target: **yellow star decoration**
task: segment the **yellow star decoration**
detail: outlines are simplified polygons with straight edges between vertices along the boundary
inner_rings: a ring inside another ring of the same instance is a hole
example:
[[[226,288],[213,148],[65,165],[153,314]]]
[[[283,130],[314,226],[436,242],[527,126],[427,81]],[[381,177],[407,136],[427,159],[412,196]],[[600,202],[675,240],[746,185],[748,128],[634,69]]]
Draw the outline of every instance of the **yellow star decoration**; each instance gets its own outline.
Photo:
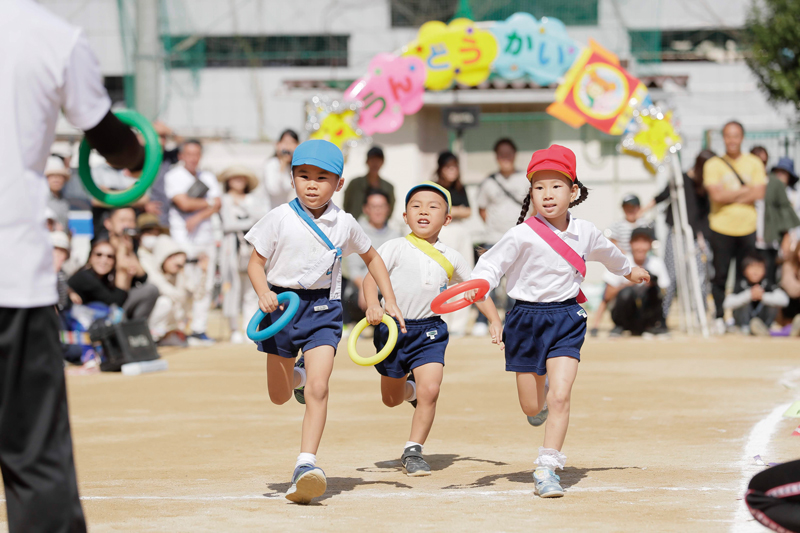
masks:
[[[680,135],[676,132],[672,123],[672,112],[668,112],[664,114],[663,119],[659,119],[655,116],[651,115],[641,117],[641,129],[633,137],[633,146],[631,147],[635,152],[637,148],[647,148],[658,162],[662,162],[671,146],[682,142]]]
[[[356,140],[361,137],[355,130],[352,125],[357,121],[356,112],[351,110],[340,113],[330,113],[321,123],[319,129],[309,136],[310,139],[320,139],[329,141],[341,148],[351,139]]]

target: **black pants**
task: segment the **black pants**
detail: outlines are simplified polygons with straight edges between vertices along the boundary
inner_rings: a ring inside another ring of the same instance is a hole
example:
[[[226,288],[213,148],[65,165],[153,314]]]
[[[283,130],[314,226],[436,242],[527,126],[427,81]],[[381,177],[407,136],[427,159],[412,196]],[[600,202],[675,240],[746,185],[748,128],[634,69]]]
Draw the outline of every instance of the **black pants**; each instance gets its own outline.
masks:
[[[635,335],[640,335],[647,330],[656,326],[663,319],[663,298],[660,289],[654,285],[639,285],[624,288],[620,291],[615,299],[611,317],[615,325],[631,332]]]
[[[775,466],[759,473],[751,479],[745,499],[747,505],[752,515],[763,525],[776,531],[780,530],[800,533],[800,459]]]
[[[716,310],[716,318],[722,318],[724,314],[723,303],[725,296],[725,287],[728,276],[731,260],[736,259],[736,277],[735,287],[739,287],[743,277],[741,265],[745,256],[755,251],[755,233],[743,236],[729,236],[710,231],[709,243],[713,251],[714,276],[712,280],[712,293]]]
[[[79,498],[73,457],[62,355],[58,335],[58,320],[53,307],[27,309],[0,308],[0,467],[4,480],[9,532],[86,532],[86,526]]]

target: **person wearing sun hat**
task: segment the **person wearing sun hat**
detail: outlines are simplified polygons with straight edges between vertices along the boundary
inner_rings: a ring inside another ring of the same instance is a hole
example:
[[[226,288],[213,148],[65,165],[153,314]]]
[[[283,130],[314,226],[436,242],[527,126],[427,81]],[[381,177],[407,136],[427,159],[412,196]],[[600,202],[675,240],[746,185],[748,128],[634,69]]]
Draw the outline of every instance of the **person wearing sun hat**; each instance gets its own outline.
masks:
[[[228,319],[231,331],[231,342],[238,344],[245,343],[244,327],[258,308],[258,297],[251,288],[247,273],[247,267],[253,248],[244,238],[245,233],[251,229],[266,212],[266,204],[261,197],[252,193],[259,185],[258,178],[250,168],[242,165],[235,165],[225,169],[218,177],[225,191],[220,212],[223,234],[223,238],[220,253],[220,269],[223,297],[223,315]]]
[[[325,493],[327,482],[323,470],[316,466],[316,456],[327,417],[328,385],[337,348],[342,336],[343,321],[341,297],[341,259],[354,253],[360,256],[379,285],[386,300],[385,312],[399,320],[402,332],[405,328],[385,265],[356,220],[333,203],[330,198],[345,185],[342,176],[344,160],[341,150],[333,143],[317,139],[304,142],[295,149],[292,158],[292,185],[298,195],[295,199],[272,210],[254,225],[244,237],[254,248],[248,264],[249,277],[258,297],[260,309],[266,314],[259,329],[267,328],[283,314],[277,299],[279,293],[292,292],[299,296],[300,304],[293,318],[274,336],[258,343],[258,350],[267,353],[267,378],[270,397],[275,404],[283,404],[294,395],[298,402],[306,405],[300,451],[286,498],[296,503],[306,504]],[[304,356],[296,360],[301,349]]]
[[[396,288],[397,304],[405,319],[406,331],[399,334],[394,348],[387,358],[374,366],[381,376],[381,395],[386,406],[395,407],[408,400],[417,410],[412,420],[409,439],[404,446],[401,461],[407,475],[412,477],[431,475],[431,469],[422,454],[424,444],[432,427],[443,374],[445,353],[449,338],[448,325],[431,308],[432,300],[449,286],[468,280],[471,268],[463,256],[439,240],[441,229],[451,222],[452,199],[449,191],[440,184],[427,181],[411,187],[405,198],[405,209],[403,216],[411,231],[408,235],[385,242],[378,250],[388,270],[392,285]],[[380,323],[383,313],[378,297],[378,288],[371,275],[366,275],[362,285],[365,299],[368,307],[366,313],[369,323],[377,326],[373,340],[377,350],[382,350],[388,341],[389,331],[386,325]],[[475,304],[491,323],[490,329],[494,343],[499,344],[502,330],[501,321],[491,299]]]
[[[47,205],[55,214],[56,219],[62,230],[67,231],[69,220],[69,202],[63,196],[63,190],[70,177],[70,172],[60,157],[54,156],[49,156],[47,160],[44,172],[50,191],[50,195],[48,199]]]
[[[493,247],[480,257],[471,277],[488,281],[491,289],[496,288],[503,276],[508,276],[507,292],[517,303],[506,316],[504,334],[506,370],[515,373],[520,406],[530,420],[538,417],[546,402],[549,407],[543,445],[539,449],[534,476],[536,493],[541,497],[559,497],[565,495],[554,470],[565,468],[566,456],[561,452],[569,423],[571,393],[587,328],[585,311],[579,304],[586,301],[580,288],[586,272],[585,260],[600,261],[612,272],[634,283],[650,280],[646,270],[632,266],[627,257],[590,222],[576,218],[569,210],[588,199],[588,189],[578,180],[575,154],[565,146],[553,145],[533,154],[526,174],[532,186],[523,203],[518,225],[508,231]],[[532,203],[537,215],[525,220]],[[549,375],[551,388],[546,393],[545,380]],[[475,298],[472,290],[464,297]],[[533,426],[542,423],[529,420]]]

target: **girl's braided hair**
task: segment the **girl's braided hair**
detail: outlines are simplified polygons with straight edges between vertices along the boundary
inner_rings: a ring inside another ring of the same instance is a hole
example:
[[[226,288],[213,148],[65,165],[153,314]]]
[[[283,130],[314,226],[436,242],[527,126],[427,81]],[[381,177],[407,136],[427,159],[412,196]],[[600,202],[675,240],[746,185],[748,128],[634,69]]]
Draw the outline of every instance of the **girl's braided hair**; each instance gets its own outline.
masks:
[[[584,202],[588,198],[589,190],[579,179],[575,181],[579,188],[579,196],[576,200],[572,201],[569,205],[570,208],[574,207]],[[523,202],[521,212],[516,225],[523,223],[530,209],[532,186],[531,187]]]

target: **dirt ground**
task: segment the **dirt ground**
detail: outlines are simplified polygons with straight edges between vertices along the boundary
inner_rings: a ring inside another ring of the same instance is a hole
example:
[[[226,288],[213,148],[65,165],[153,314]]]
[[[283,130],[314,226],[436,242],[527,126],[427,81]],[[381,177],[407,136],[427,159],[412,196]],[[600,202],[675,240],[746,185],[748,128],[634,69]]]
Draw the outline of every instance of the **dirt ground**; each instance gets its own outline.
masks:
[[[780,417],[786,404],[800,399],[799,342],[732,337],[720,340],[677,338],[665,341],[587,339],[573,396],[571,425],[564,450],[569,459],[561,477],[567,492],[565,498],[544,500],[533,495],[532,466],[544,429],[529,427],[517,403],[513,374],[504,372],[503,357],[486,339],[463,338],[451,341],[437,418],[424,452],[434,471],[428,478],[407,478],[398,461],[408,435],[412,406],[389,409],[381,405],[377,372],[351,363],[343,345],[332,377],[329,418],[317,462],[328,474],[328,494],[310,506],[298,506],[283,499],[297,454],[303,407],[294,401],[280,407],[268,402],[264,358],[251,344],[167,352],[170,371],[134,377],[111,374],[68,377],[70,405],[81,493],[90,531],[528,531],[547,527],[560,531],[763,531],[743,509],[741,498],[746,480],[762,468],[751,458],[758,453],[766,463],[798,458],[800,438],[790,435],[800,420]],[[364,354],[372,345],[361,340]]]

